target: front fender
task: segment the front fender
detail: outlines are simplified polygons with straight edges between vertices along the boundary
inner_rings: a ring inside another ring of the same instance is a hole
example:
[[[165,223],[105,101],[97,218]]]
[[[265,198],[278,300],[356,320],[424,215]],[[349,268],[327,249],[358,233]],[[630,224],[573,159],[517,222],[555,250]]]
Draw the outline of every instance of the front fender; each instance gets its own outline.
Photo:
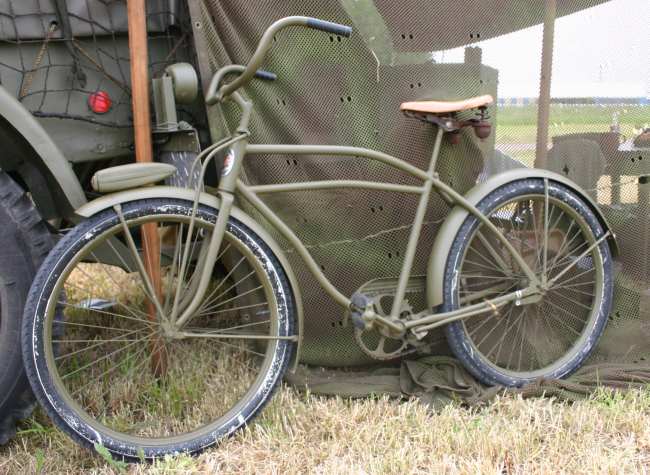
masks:
[[[89,202],[76,210],[77,219],[82,219],[93,215],[118,204],[122,204],[137,200],[153,198],[170,199],[179,199],[193,202],[195,198],[195,191],[190,189],[165,186],[154,186],[108,194]],[[293,358],[292,366],[294,370],[299,359],[303,333],[303,310],[302,299],[298,282],[283,250],[264,228],[238,207],[233,206],[231,215],[244,224],[257,234],[271,249],[280,262],[284,269],[294,294],[298,323],[298,338],[297,348]],[[199,197],[199,203],[216,209],[220,209],[220,201],[218,197],[207,193],[201,193]]]
[[[547,170],[522,168],[512,170],[496,175],[472,188],[464,197],[473,205],[476,205],[492,191],[504,185],[521,179],[536,178],[545,178],[564,185],[570,188],[588,202],[594,212],[598,217],[604,229],[610,231],[610,237],[608,241],[614,257],[619,256],[619,248],[614,234],[611,227],[593,199],[575,183],[561,175]],[[427,270],[427,303],[430,308],[434,308],[443,303],[443,278],[448,256],[455,236],[469,214],[467,210],[456,204],[445,220],[435,239],[429,259]]]

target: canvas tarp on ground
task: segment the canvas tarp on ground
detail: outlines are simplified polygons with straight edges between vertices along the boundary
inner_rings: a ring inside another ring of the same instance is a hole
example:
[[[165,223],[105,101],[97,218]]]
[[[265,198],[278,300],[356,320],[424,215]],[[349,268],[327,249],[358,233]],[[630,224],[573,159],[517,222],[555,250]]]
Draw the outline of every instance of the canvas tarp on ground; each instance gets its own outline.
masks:
[[[205,85],[216,68],[231,63],[246,64],[264,30],[275,20],[288,15],[307,15],[351,25],[355,32],[350,39],[298,28],[278,33],[264,68],[278,74],[276,83],[253,82],[245,91],[256,102],[251,129],[253,142],[340,144],[379,149],[423,168],[430,157],[434,135],[431,127],[399,114],[399,103],[419,99],[454,100],[487,93],[498,98],[498,106],[489,108],[496,132],[484,142],[464,131],[460,145],[445,144],[438,170],[444,181],[463,193],[489,175],[513,166],[534,166],[543,29],[546,2],[424,1],[347,0],[318,2],[284,1],[199,0],[191,7],[202,78]],[[542,382],[524,392],[538,394],[544,389],[565,395],[586,393],[598,382],[620,385],[649,382],[645,359],[650,356],[650,185],[643,176],[650,173],[650,150],[633,137],[650,124],[648,100],[650,9],[646,3],[630,0],[558,0],[546,167],[577,180],[597,200],[616,232],[622,250],[616,273],[614,307],[605,334],[590,361],[568,382]],[[289,379],[298,386],[308,382],[312,391],[331,394],[362,395],[375,392],[420,396],[429,400],[454,396],[475,402],[495,393],[480,386],[450,357],[442,329],[428,335],[430,356],[412,355],[402,362],[373,362],[357,345],[343,309],[327,296],[288,244],[276,232],[301,283],[305,312],[305,337],[301,360],[307,366]],[[412,196],[365,190],[320,190],[273,195],[268,202],[307,245],[326,275],[348,296],[377,279],[397,278],[417,200]],[[305,157],[257,156],[245,165],[246,179],[253,184],[344,178],[381,180],[411,185],[411,181],[396,171],[358,157]],[[425,266],[436,232],[449,209],[441,199],[434,198],[428,207],[407,302],[416,312],[424,308]],[[210,111],[213,139],[223,136],[225,124],[232,128],[237,119],[235,109],[227,109],[224,117],[214,108]]]

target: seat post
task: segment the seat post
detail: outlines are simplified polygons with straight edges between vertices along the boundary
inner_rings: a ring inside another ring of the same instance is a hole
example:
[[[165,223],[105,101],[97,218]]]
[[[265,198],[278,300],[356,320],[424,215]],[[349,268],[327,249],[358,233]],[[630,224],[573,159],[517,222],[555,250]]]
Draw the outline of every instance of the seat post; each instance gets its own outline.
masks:
[[[437,132],[433,150],[429,167],[428,172],[429,176],[433,176],[435,172],[436,167],[440,152],[441,146],[442,138],[445,132],[442,127],[438,126],[437,128]]]

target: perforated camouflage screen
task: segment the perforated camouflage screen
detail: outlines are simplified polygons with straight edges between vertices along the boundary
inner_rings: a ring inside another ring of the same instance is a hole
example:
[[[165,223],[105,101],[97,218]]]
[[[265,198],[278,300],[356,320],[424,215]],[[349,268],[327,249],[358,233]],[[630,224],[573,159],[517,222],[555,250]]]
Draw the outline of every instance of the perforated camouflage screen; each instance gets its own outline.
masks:
[[[434,129],[399,113],[399,103],[419,99],[451,100],[492,93],[498,104],[489,110],[496,132],[484,142],[465,132],[459,145],[445,143],[438,171],[446,182],[462,193],[494,173],[508,168],[543,164],[536,149],[543,27],[546,2],[386,0],[283,1],[199,0],[193,18],[203,81],[218,67],[230,63],[247,63],[263,31],[275,20],[288,15],[307,15],[351,25],[355,31],[350,39],[297,28],[279,33],[264,68],[278,74],[276,83],[253,83],[246,91],[255,102],[251,142],[341,144],[379,149],[423,168],[431,155]],[[650,3],[638,0],[558,0],[548,135],[545,166],[575,180],[596,198],[618,237],[622,253],[616,276],[615,304],[610,323],[592,361],[636,362],[650,355],[650,269],[650,186],[642,177],[650,172],[650,144],[641,132],[650,125],[650,53]],[[390,280],[398,277],[416,202],[411,196],[363,190],[295,192],[272,196],[270,204],[307,245],[327,276],[348,296],[378,277]],[[301,285],[305,310],[305,339],[302,361],[327,366],[357,365],[371,362],[356,345],[351,328],[343,325],[344,311],[327,296],[286,242],[284,246]],[[410,183],[401,173],[361,158],[254,156],[246,164],[247,181],[254,184],[345,178]],[[413,274],[422,277],[436,232],[449,209],[437,197],[430,204]],[[418,311],[424,308],[424,278],[415,278],[408,292],[408,304]],[[448,354],[441,330],[430,335],[434,354]],[[211,110],[214,139],[224,132],[218,110]],[[225,123],[232,128],[238,119],[232,110],[226,110]]]

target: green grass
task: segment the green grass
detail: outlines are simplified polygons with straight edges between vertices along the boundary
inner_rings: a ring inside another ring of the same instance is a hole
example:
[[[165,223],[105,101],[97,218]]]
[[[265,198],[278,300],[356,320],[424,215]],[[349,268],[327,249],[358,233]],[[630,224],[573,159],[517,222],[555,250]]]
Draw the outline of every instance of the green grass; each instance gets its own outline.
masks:
[[[608,105],[574,106],[551,104],[550,123],[554,123],[570,125],[582,125],[589,124],[594,125],[611,124],[614,113],[619,113],[619,122],[640,126],[644,122],[650,121],[650,107]],[[537,124],[537,106],[516,106],[514,107],[500,107],[498,111],[498,124],[505,126],[532,125]]]
[[[622,135],[630,139],[636,130],[649,126],[650,122],[650,107],[604,106],[562,106],[555,104],[551,106],[549,121],[549,137],[572,133],[601,132],[608,132],[613,119],[613,115],[617,113]],[[537,106],[525,106],[523,107],[502,107],[498,109],[496,133],[497,143],[535,143],[537,128]]]

